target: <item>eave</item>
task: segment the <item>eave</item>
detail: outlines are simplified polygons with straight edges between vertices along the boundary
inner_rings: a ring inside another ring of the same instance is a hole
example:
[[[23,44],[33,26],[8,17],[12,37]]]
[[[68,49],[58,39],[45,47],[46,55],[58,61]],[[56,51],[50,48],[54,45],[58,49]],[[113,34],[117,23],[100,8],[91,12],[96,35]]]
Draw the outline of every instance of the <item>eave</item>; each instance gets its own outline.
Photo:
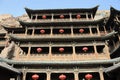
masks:
[[[29,17],[30,18],[31,18],[31,14],[46,14],[50,13],[48,14],[62,13],[92,13],[93,14],[93,18],[94,17],[98,8],[98,6],[91,8],[73,8],[69,9],[71,8],[67,9],[68,8],[64,9],[43,9],[35,10],[27,8],[25,8],[26,11]]]
[[[85,20],[81,21],[74,21],[70,22],[72,21],[68,21],[54,22],[29,22],[19,21],[19,23],[23,26],[21,27],[26,27],[39,26],[37,27],[42,26],[54,26],[52,27],[57,26],[70,26],[74,25],[72,26],[85,25],[92,25],[103,24],[103,23],[105,19],[106,18],[101,18],[103,19],[93,20],[87,20],[83,21]]]
[[[111,7],[110,10],[110,15],[108,20],[106,24],[106,28],[108,26],[109,27],[110,26],[113,21],[114,23],[114,19],[116,15],[120,15],[120,10],[114,9],[116,8]]]
[[[9,34],[8,36],[12,39],[10,40],[19,41],[64,41],[62,40],[69,41],[73,41],[80,40],[78,41],[89,40],[104,40],[112,38],[113,35],[117,33],[114,31],[104,36],[63,36],[65,37],[61,36],[63,37],[59,36],[46,36],[48,37],[44,36],[16,36],[13,34]]]
[[[2,62],[0,62],[0,67],[6,69],[6,70],[11,71],[15,73],[20,74],[21,72],[15,68],[14,68],[6,63]]]
[[[25,28],[21,27],[12,27],[2,26],[6,31],[10,31],[19,30],[25,30]]]

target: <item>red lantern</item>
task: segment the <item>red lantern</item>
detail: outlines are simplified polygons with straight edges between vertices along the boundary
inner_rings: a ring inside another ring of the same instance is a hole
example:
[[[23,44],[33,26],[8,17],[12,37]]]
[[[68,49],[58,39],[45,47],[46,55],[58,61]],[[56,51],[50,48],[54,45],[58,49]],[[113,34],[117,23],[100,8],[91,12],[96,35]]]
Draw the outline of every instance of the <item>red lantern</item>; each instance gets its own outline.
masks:
[[[46,15],[43,15],[42,18],[45,19],[47,18]]]
[[[42,52],[42,48],[37,48],[37,52],[39,53]]]
[[[64,48],[59,48],[60,53],[61,52],[64,52]]]
[[[86,74],[85,77],[87,80],[89,80],[93,78],[94,77],[90,74]]]
[[[59,30],[60,33],[64,33],[64,30],[62,29]]]
[[[82,50],[86,52],[88,49],[87,47],[83,47],[83,49]]]
[[[79,19],[82,17],[78,14],[77,16],[76,14],[76,18]]]
[[[61,80],[65,80],[66,79],[66,75],[62,74],[59,76],[59,79]]]
[[[44,34],[45,32],[44,28],[43,30],[42,28],[40,31],[41,34]]]
[[[84,32],[84,29],[79,29],[79,32],[82,33]]]
[[[33,76],[32,74],[32,79],[34,80],[38,80],[39,76],[40,75],[35,74]]]
[[[64,15],[60,15],[60,18],[63,19],[64,17]]]

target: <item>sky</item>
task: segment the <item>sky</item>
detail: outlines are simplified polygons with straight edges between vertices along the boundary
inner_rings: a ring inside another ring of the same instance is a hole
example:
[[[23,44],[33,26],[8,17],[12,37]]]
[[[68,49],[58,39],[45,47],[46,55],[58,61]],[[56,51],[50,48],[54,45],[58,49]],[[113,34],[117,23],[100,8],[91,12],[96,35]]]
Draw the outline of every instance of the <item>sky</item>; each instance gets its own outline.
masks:
[[[24,8],[26,7],[32,9],[55,9],[60,8],[58,9],[65,8],[91,8],[96,6],[99,5],[98,11],[99,10],[110,10],[110,8],[111,6],[119,10],[120,10],[120,0],[0,0],[0,14],[12,14],[14,16],[20,16],[26,13]]]

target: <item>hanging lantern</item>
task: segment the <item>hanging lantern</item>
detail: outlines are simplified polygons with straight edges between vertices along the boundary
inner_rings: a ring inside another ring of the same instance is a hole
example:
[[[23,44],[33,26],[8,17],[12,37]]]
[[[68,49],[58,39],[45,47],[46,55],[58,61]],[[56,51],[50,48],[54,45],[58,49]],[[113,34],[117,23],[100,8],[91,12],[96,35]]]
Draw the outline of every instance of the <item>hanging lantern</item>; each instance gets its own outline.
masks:
[[[45,19],[47,18],[46,15],[43,15],[42,18]]]
[[[84,29],[79,29],[79,32],[82,33],[84,32]]]
[[[66,79],[66,75],[62,74],[59,76],[59,79],[61,80],[65,80]]]
[[[64,52],[64,48],[59,48],[60,53],[61,52]]]
[[[60,18],[63,19],[64,17],[64,15],[60,15]]]
[[[44,34],[45,32],[44,28],[43,30],[42,28],[40,31],[41,34]]]
[[[77,16],[76,14],[76,18],[79,19],[82,17],[78,14]]]
[[[42,52],[42,48],[37,48],[37,52],[39,53]]]
[[[64,29],[60,29],[59,31],[60,33],[64,33]]]
[[[86,74],[85,77],[87,80],[89,80],[93,78],[94,77],[90,74]]]
[[[35,74],[33,76],[32,74],[32,79],[34,80],[38,80],[39,76],[40,75]]]
[[[85,53],[88,49],[88,47],[83,47],[82,49]]]

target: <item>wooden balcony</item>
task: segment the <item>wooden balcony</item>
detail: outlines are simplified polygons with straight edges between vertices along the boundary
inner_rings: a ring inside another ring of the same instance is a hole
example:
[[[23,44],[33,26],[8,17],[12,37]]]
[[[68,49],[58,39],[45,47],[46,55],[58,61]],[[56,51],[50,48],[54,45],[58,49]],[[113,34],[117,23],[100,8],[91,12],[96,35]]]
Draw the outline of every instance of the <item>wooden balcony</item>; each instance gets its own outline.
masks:
[[[23,55],[18,55],[20,56],[13,58],[16,60],[43,60],[44,61],[49,60],[47,61],[52,60],[58,60],[62,61],[73,60],[77,60],[75,61],[80,60],[78,61],[85,60],[99,60],[110,59],[109,55],[106,53],[107,54],[101,53],[102,54],[94,53],[88,53],[90,54],[86,53],[88,54],[37,54]]]

